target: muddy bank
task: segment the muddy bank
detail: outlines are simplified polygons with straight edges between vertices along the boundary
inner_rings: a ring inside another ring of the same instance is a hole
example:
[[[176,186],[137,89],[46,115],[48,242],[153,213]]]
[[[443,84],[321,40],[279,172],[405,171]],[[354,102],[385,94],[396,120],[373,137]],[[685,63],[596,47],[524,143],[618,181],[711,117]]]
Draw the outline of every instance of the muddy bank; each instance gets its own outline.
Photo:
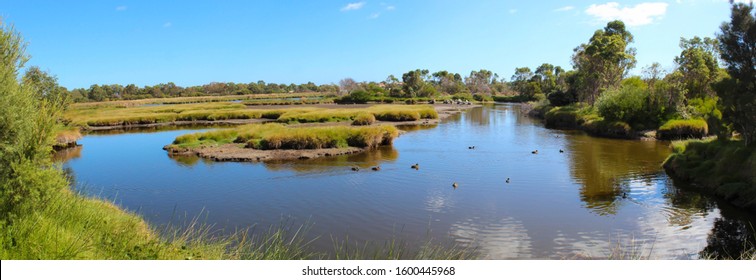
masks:
[[[163,149],[167,151],[172,155],[194,155],[215,161],[254,162],[281,160],[308,159],[358,153],[366,151],[366,149],[353,147],[341,148],[317,149],[313,149],[293,150],[289,149],[269,150],[262,150],[246,148],[239,144],[226,144],[214,147],[184,148],[165,146]]]

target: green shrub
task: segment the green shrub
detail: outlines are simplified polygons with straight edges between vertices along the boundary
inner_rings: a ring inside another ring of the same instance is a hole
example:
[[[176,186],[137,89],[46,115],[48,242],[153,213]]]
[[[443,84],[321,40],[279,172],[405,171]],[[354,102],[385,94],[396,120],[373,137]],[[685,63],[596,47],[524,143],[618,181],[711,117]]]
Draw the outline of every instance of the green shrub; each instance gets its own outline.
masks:
[[[575,105],[572,106],[554,107],[548,110],[544,115],[545,122],[547,127],[554,128],[574,128],[581,124],[580,120],[581,118],[579,112],[580,107]]]
[[[648,96],[648,91],[637,87],[628,86],[617,90],[611,90],[607,91],[600,96],[596,103],[597,108],[600,116],[610,121],[622,121],[628,123],[637,123],[645,118],[644,105]]]
[[[593,135],[605,137],[616,138],[629,138],[633,136],[633,132],[629,124],[619,121],[595,120],[586,121],[583,125],[583,128],[589,133]]]
[[[701,138],[708,135],[708,126],[706,121],[698,119],[692,120],[670,120],[660,127],[657,131],[657,138],[665,140],[691,138]]]
[[[577,96],[574,95],[574,91],[563,91],[559,90],[549,94],[547,97],[550,103],[554,106],[565,106],[577,102]]]

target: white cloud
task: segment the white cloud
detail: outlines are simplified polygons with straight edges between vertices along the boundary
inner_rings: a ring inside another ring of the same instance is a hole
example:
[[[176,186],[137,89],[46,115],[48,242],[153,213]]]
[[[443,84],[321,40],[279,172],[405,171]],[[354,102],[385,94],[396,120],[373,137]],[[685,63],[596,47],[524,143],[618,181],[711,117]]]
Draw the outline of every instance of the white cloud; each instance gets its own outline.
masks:
[[[388,7],[387,5],[386,10],[390,11],[395,10],[395,6],[391,5],[389,6]]]
[[[123,11],[127,10],[127,6],[118,6],[114,9],[116,9],[116,11]]]
[[[601,21],[622,20],[627,26],[637,26],[646,25],[652,23],[654,20],[662,18],[666,13],[668,3],[657,2],[651,3],[641,3],[631,7],[620,7],[620,4],[616,2],[609,2],[609,3],[597,5],[593,4],[588,7],[585,12],[590,15]]]
[[[362,8],[362,7],[367,3],[363,1],[363,2],[348,3],[348,4],[340,9],[342,12],[354,10],[358,10]]]
[[[511,9],[507,11],[511,14],[514,14],[518,12],[518,10],[516,9]]]
[[[369,19],[377,19],[380,15],[380,13],[375,13],[371,14],[368,18]]]
[[[576,7],[572,6],[564,6],[566,7],[562,7],[554,10],[554,11],[559,12],[563,12],[572,10]]]
[[[163,24],[164,29],[165,28],[169,28],[172,27],[172,23],[171,22],[167,22]]]

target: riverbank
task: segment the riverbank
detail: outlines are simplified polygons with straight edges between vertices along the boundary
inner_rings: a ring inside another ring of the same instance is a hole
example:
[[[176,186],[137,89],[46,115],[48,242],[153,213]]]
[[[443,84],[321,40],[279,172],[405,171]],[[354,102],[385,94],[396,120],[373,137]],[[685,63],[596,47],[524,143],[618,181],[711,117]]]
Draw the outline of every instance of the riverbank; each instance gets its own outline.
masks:
[[[700,191],[708,193],[724,199],[736,206],[756,213],[756,150],[755,146],[745,147],[742,141],[704,140],[694,140],[673,143],[673,154],[668,157],[663,164],[665,170],[673,179],[684,182],[688,186]]]

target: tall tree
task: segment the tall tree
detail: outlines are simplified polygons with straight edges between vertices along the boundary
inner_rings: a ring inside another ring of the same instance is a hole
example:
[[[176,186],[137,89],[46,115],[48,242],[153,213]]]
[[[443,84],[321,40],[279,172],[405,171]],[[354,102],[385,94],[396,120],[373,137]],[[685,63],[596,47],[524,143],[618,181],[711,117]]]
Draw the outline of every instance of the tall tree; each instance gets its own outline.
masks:
[[[602,30],[597,30],[591,38],[588,44],[582,44],[575,49],[573,56],[573,68],[577,70],[579,84],[576,85],[581,99],[592,104],[596,101],[600,93],[608,89],[619,87],[622,80],[630,69],[635,66],[635,49],[627,46],[634,41],[632,34],[626,30],[623,22],[616,20],[611,22]]]
[[[403,74],[402,77],[403,85],[402,87],[406,95],[413,98],[416,97],[425,84],[426,77],[429,73],[429,71],[425,69],[416,69]]]
[[[716,58],[718,54],[717,40],[706,37],[702,39],[696,36],[691,39],[680,38],[681,54],[675,58],[675,62],[685,81],[688,98],[713,96],[714,92],[711,86],[719,77],[719,66]]]
[[[734,126],[735,130],[739,132],[746,146],[756,137],[756,15],[753,3],[748,5],[741,3],[732,4],[731,13],[731,21],[722,24],[718,36],[721,58],[727,66],[727,71],[730,77],[724,79],[717,88],[723,110],[723,118]]]

